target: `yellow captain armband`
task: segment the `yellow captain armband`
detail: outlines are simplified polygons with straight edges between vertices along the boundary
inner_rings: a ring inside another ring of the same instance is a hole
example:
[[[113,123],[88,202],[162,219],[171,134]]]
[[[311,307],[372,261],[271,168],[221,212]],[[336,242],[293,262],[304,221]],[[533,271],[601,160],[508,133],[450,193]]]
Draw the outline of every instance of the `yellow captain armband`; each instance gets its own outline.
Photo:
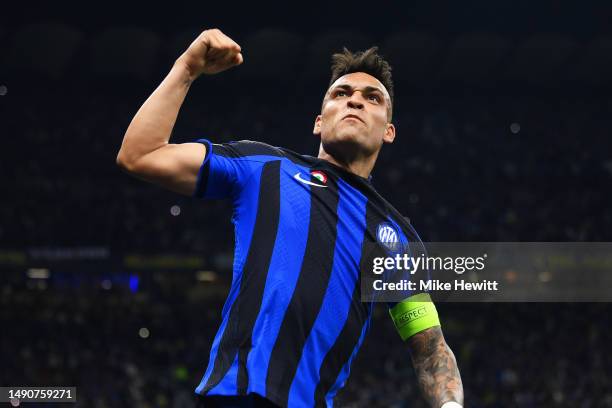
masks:
[[[391,317],[398,332],[403,340],[405,340],[416,334],[426,329],[436,326],[440,326],[437,310],[428,293],[419,293],[408,298],[397,304],[389,310]]]

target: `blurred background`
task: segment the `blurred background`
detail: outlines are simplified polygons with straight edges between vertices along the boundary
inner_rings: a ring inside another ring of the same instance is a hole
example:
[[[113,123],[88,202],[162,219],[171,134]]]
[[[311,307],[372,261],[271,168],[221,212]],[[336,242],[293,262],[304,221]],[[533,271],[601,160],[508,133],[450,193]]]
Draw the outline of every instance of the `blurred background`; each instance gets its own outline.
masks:
[[[314,2],[295,4],[122,3],[109,2],[7,4],[0,17],[0,178],[3,188],[0,225],[0,385],[78,386],[78,407],[191,407],[194,389],[203,374],[231,277],[233,234],[228,203],[192,200],[130,178],[115,166],[115,158],[131,118],[179,56],[204,28],[218,27],[242,46],[245,64],[220,75],[200,78],[192,87],[179,116],[171,141],[184,142],[206,137],[216,142],[246,139],[257,140],[315,156],[319,147],[311,129],[328,84],[330,55],[345,46],[354,51],[377,45],[394,69],[396,142],[383,150],[372,179],[376,189],[410,219],[424,241],[612,241],[612,199],[612,5],[602,1],[401,2],[389,1],[332,5]],[[446,339],[455,352],[463,378],[467,407],[612,407],[611,306],[605,303],[439,304]],[[337,400],[339,407],[424,407],[406,348],[394,331],[384,305],[376,308],[373,327]]]

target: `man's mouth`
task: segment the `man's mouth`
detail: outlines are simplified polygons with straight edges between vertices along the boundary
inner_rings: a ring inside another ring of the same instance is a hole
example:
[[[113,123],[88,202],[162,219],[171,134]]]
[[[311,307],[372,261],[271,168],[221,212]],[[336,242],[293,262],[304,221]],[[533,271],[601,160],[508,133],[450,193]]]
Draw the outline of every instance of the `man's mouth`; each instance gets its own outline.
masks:
[[[365,123],[359,116],[350,114],[348,115],[346,115],[342,120],[351,118],[354,119],[355,119],[365,124]]]

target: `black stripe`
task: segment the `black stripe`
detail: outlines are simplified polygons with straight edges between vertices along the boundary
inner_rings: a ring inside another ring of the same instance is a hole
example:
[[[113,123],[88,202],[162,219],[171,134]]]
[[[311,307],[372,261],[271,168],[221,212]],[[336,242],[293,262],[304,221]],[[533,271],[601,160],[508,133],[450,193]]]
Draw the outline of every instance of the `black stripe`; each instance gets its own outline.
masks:
[[[251,336],[249,336],[249,339],[239,347],[238,356],[238,363],[237,386],[237,391],[239,395],[246,395],[248,387],[248,374],[246,366],[247,357],[250,350]]]
[[[232,158],[237,158],[241,157],[263,155],[283,157],[283,152],[279,148],[260,142],[245,140],[241,141],[222,144],[213,144],[213,152],[220,156]]]
[[[359,340],[364,325],[370,316],[371,304],[365,304],[361,302],[361,279],[359,279],[354,290],[351,301],[351,306],[344,327],[322,363],[319,371],[320,379],[315,391],[315,406],[326,406],[325,397],[335,382],[342,368],[348,361]],[[365,266],[374,254],[370,253],[375,242],[376,226],[381,222],[380,212],[375,209],[371,201],[366,203],[366,228],[363,239],[360,266],[360,271],[364,270]]]
[[[260,142],[244,140],[243,141],[233,142],[222,144],[213,144],[213,151],[216,155],[228,158],[238,158],[250,156],[272,156],[285,158],[296,164],[309,167],[314,166],[322,160],[306,155],[299,154],[288,149],[273,146]]]
[[[387,218],[391,217],[400,227],[409,241],[411,242],[420,240],[417,235],[415,230],[412,226],[409,218],[405,216],[401,213],[385,199],[372,187],[370,191],[366,194],[369,200],[378,204],[382,214],[383,212],[386,218],[381,221],[387,221]]]
[[[339,198],[336,181],[330,178],[327,184],[329,188],[311,188],[311,203],[309,228],[306,247],[300,273],[290,302],[288,306],[271,355],[267,374],[266,389],[276,396],[275,402],[283,406],[287,405],[290,387],[296,372],[302,353],[305,342],[310,332],[321,307],[331,273],[333,262],[338,220],[337,210]],[[319,182],[313,177],[312,181]]]
[[[348,361],[353,351],[357,345],[364,325],[368,319],[370,312],[371,304],[367,304],[361,303],[361,295],[359,283],[355,288],[351,301],[351,306],[347,320],[339,336],[322,363],[319,371],[320,379],[315,390],[315,406],[327,407],[325,397],[335,382],[342,368]]]
[[[250,350],[252,330],[260,309],[262,300],[265,283],[278,229],[280,210],[280,161],[269,161],[263,167],[261,175],[256,222],[249,250],[242,273],[242,278],[239,292],[230,311],[229,320],[221,340],[211,375],[203,390],[203,395],[220,382],[230,368],[239,349],[243,358],[239,359],[241,376],[239,378],[242,388],[246,390],[248,383],[246,376],[246,356]]]

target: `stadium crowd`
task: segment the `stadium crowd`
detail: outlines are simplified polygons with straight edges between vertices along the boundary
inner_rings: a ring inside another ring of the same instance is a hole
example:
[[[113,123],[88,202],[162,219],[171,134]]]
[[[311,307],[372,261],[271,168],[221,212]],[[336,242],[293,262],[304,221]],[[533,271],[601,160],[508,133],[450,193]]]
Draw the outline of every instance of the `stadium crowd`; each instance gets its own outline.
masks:
[[[399,93],[394,120],[399,130],[396,142],[383,150],[373,174],[374,186],[411,220],[425,241],[609,241],[612,216],[607,210],[610,202],[609,183],[612,176],[612,156],[602,147],[612,127],[611,99],[579,96],[524,97],[417,95]],[[6,190],[11,192],[11,199],[3,202],[0,247],[96,245],[122,250],[215,253],[231,250],[230,209],[222,202],[205,203],[178,196],[129,178],[113,164],[121,139],[145,92],[104,93],[100,90],[84,95],[77,89],[59,89],[50,87],[18,90],[7,105],[4,132],[14,140],[3,148],[2,172]],[[219,143],[231,140],[250,139],[281,146],[303,153],[317,155],[318,143],[311,131],[321,95],[282,95],[283,89],[276,89],[275,100],[259,101],[257,96],[242,95],[236,103],[236,91],[226,88],[209,90],[195,87],[178,120],[173,140],[183,142],[205,137]]]
[[[166,274],[135,293],[123,287],[86,286],[57,288],[52,280],[44,290],[39,284],[3,284],[2,289],[0,317],[6,330],[0,341],[3,359],[0,381],[4,385],[77,386],[77,407],[192,407],[194,389],[203,374],[212,340],[219,321],[223,290],[210,291],[209,284],[184,280],[170,284],[174,278]],[[466,395],[471,407],[604,407],[612,405],[611,371],[612,359],[606,349],[612,341],[608,304],[506,303],[479,304],[445,303],[438,306],[447,340],[454,350],[460,365]],[[347,385],[337,396],[337,405],[343,407],[426,407],[420,395],[407,348],[397,336],[384,305],[378,304],[375,309],[371,330],[353,365]]]

